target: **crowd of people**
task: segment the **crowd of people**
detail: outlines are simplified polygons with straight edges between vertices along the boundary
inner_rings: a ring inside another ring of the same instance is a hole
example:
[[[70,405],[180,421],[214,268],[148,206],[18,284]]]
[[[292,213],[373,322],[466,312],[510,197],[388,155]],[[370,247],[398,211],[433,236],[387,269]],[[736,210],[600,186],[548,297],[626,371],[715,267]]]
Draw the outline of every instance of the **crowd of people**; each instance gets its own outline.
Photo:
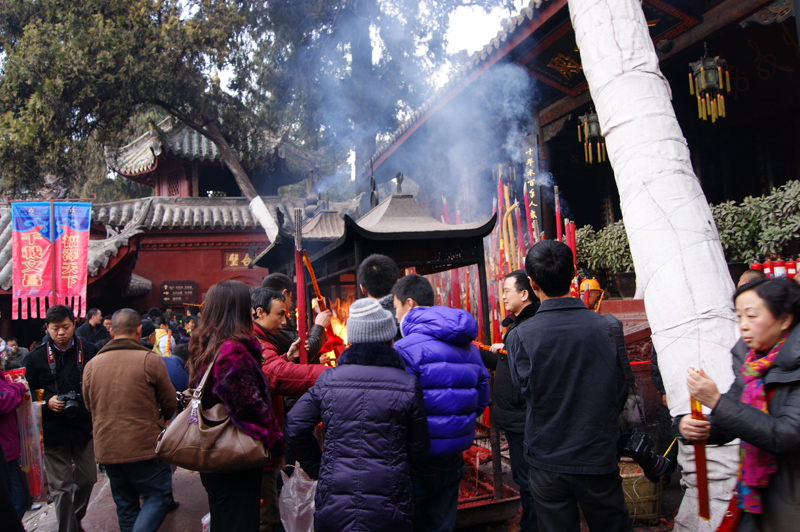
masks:
[[[598,312],[602,291],[586,282],[582,300],[569,295],[575,272],[571,249],[556,241],[542,241],[528,251],[524,269],[506,275],[502,298],[509,316],[503,341],[481,352],[474,344],[478,326],[468,311],[435,305],[433,288],[426,278],[413,274],[401,277],[392,259],[374,254],[361,263],[356,274],[363,297],[350,305],[347,323],[348,346],[331,367],[324,352],[331,312],[318,312],[302,346],[290,309],[294,285],[285,274],[269,274],[255,290],[236,280],[212,285],[199,312],[178,317],[170,310],[151,309],[145,316],[126,308],[107,316],[95,307],[78,328],[71,308],[57,305],[46,310],[46,337],[28,353],[9,337],[4,369],[25,367],[25,381],[7,383],[0,378],[0,441],[8,467],[0,469],[0,508],[11,508],[20,519],[31,503],[22,480],[13,412],[29,390],[42,390],[42,429],[47,477],[60,532],[79,532],[100,465],[109,480],[121,532],[155,531],[179,504],[172,495],[172,466],[156,457],[156,441],[176,411],[176,392],[203,385],[202,408],[221,404],[234,426],[269,450],[270,463],[248,469],[199,473],[207,495],[213,531],[271,532],[280,529],[278,472],[287,464],[297,463],[317,482],[314,530],[449,531],[455,527],[459,485],[465,469],[462,453],[473,445],[476,420],[491,400],[493,421],[507,439],[513,479],[520,486],[522,531],[579,531],[581,512],[591,531],[632,531],[619,471],[620,415],[635,388],[619,320]],[[800,516],[800,335],[800,286],[788,279],[744,279],[733,298],[742,338],[732,349],[736,383],[724,394],[703,371],[688,370],[687,389],[713,413],[703,420],[684,415],[673,422],[685,443],[701,440],[719,444],[740,437],[743,449],[731,514],[741,511],[739,530],[789,531]],[[309,364],[297,364],[301,348],[307,352]],[[491,390],[488,367],[496,376]]]

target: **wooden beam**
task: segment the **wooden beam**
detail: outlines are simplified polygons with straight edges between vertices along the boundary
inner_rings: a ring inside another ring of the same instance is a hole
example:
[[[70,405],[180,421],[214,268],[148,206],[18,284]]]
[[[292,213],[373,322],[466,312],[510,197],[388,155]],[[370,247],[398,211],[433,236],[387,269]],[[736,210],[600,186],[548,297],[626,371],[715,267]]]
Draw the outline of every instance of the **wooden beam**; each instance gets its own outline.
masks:
[[[774,0],[727,0],[705,13],[700,24],[672,40],[673,48],[668,52],[659,56],[659,61],[662,62],[712,33],[773,1]]]
[[[672,40],[673,48],[667,53],[659,56],[659,61],[661,62],[723,27],[745,16],[771,2],[773,0],[727,0],[704,14],[700,24]],[[548,106],[539,113],[539,123],[544,126],[585,104],[592,99],[588,90],[587,91],[574,98],[567,96]]]

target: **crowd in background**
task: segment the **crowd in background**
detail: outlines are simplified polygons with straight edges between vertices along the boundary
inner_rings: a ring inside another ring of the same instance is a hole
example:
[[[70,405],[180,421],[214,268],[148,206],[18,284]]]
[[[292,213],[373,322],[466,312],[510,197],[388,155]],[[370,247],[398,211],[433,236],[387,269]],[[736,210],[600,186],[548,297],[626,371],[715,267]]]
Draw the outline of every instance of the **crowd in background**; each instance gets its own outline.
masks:
[[[42,427],[48,485],[61,532],[80,532],[99,464],[108,477],[121,531],[154,531],[179,504],[172,495],[172,467],[156,457],[156,441],[177,408],[174,392],[203,386],[202,409],[221,407],[239,431],[261,443],[271,458],[265,467],[199,473],[208,497],[212,531],[280,531],[278,472],[287,464],[297,463],[318,483],[315,498],[315,531],[365,530],[453,531],[464,464],[462,453],[473,445],[477,418],[492,399],[492,415],[508,440],[513,478],[522,490],[521,531],[578,531],[582,514],[591,531],[629,531],[632,527],[622,489],[618,461],[621,452],[620,418],[634,386],[619,320],[598,312],[600,296],[589,282],[581,299],[569,296],[575,271],[571,249],[556,241],[542,241],[528,251],[524,270],[509,273],[504,282],[503,303],[511,315],[503,341],[481,352],[474,346],[478,326],[468,311],[435,305],[433,287],[424,277],[400,274],[391,258],[372,255],[360,265],[357,277],[363,297],[351,304],[347,323],[348,347],[328,366],[330,311],[318,313],[302,347],[291,309],[294,283],[284,274],[271,274],[254,290],[235,280],[212,285],[199,312],[195,306],[179,317],[171,310],[150,309],[144,316],[125,308],[106,316],[96,307],[78,327],[70,308],[58,305],[47,309],[45,337],[27,352],[14,338],[5,338],[4,368],[25,367],[25,381],[0,384],[0,440],[4,454],[0,469],[0,500],[21,517],[31,503],[22,480],[13,412],[28,390],[43,390]],[[688,370],[687,389],[712,413],[703,419],[677,417],[674,430],[686,444],[699,440],[720,443],[741,437],[742,454],[729,515],[739,517],[731,530],[789,530],[800,516],[796,486],[800,480],[800,285],[788,279],[744,279],[733,297],[742,339],[732,348],[735,384],[724,394],[702,370]],[[298,364],[300,350],[305,350],[310,364]],[[495,372],[494,390],[490,390],[488,367]]]

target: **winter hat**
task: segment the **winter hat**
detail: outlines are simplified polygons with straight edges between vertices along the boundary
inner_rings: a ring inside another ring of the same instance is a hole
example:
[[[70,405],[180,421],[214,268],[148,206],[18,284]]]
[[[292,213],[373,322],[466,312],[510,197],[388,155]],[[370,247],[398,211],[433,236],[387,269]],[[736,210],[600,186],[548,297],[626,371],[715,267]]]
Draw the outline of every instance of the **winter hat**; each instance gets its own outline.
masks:
[[[350,344],[381,343],[391,340],[396,336],[397,328],[394,318],[390,312],[383,309],[377,300],[368,298],[358,300],[350,305],[347,323],[347,338]]]
[[[141,321],[142,329],[142,338],[145,339],[151,335],[156,329],[156,328],[152,321],[148,319],[144,319]]]

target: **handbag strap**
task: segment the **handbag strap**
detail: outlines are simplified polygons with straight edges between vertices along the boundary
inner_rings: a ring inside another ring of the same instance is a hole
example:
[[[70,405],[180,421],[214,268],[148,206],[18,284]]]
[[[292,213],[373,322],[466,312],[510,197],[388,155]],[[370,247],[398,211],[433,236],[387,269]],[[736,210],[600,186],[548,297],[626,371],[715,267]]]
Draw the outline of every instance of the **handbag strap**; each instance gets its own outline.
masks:
[[[195,399],[200,400],[207,380],[210,374],[216,360],[218,356],[219,352],[217,352],[206,370],[201,380],[198,385],[192,393],[192,397]]]

